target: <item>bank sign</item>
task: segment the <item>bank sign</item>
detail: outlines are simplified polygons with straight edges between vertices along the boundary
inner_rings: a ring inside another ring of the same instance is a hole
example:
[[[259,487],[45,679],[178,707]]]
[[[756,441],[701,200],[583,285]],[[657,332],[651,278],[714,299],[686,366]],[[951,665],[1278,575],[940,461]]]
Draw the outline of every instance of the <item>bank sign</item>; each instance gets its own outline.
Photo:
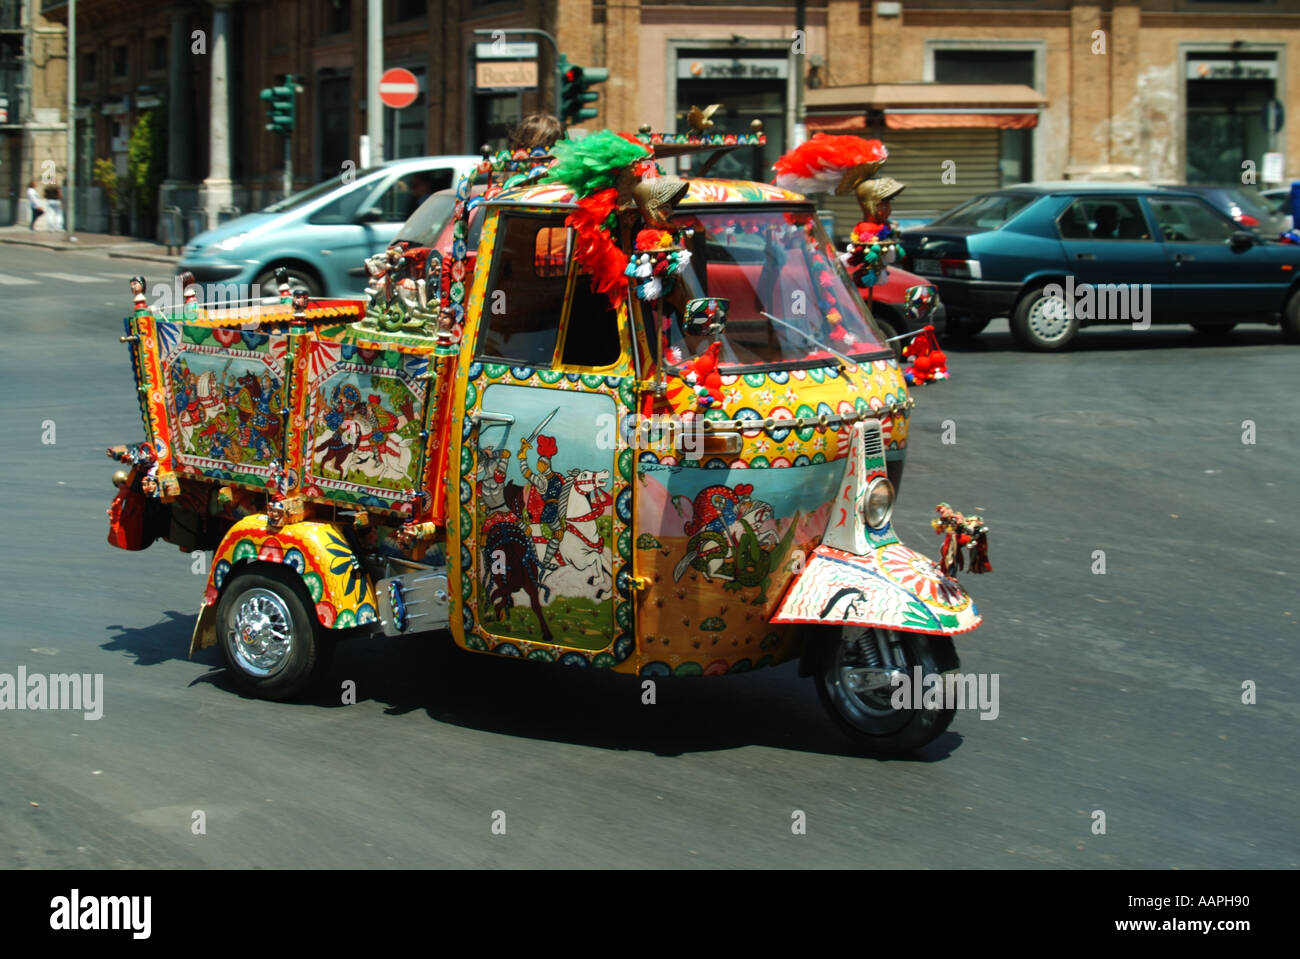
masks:
[[[679,58],[677,74],[679,79],[785,79],[788,75],[788,61],[784,59],[748,58]]]
[[[1276,61],[1264,60],[1241,61],[1237,60],[1188,60],[1188,79],[1233,80],[1253,80],[1276,79],[1278,74]]]

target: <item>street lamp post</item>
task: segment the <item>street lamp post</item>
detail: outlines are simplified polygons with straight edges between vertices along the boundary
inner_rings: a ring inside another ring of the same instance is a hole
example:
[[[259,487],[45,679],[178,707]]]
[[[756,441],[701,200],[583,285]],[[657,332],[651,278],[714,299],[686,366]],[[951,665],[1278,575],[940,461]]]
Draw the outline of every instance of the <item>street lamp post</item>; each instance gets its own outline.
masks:
[[[66,138],[65,185],[63,203],[65,231],[70,238],[73,234],[75,225],[75,175],[76,153],[76,119],[75,112],[77,79],[76,68],[76,0],[69,0],[68,11],[67,46]]]

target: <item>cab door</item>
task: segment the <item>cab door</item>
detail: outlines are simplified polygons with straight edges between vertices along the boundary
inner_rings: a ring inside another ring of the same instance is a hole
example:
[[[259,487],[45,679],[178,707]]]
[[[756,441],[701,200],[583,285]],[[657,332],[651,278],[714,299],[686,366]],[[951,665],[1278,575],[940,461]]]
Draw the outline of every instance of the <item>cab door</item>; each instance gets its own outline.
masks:
[[[570,255],[572,244],[563,214],[506,210],[484,228],[485,248],[493,250],[477,330],[461,355],[467,372],[460,465],[462,562],[468,571],[460,587],[465,601],[466,645],[505,654],[613,665],[631,655],[632,639],[617,624],[631,621],[630,613],[616,609],[629,600],[619,540],[626,540],[631,511],[630,461],[620,474],[618,457],[627,448],[618,424],[635,399],[625,304],[616,310],[605,295],[595,295]]]

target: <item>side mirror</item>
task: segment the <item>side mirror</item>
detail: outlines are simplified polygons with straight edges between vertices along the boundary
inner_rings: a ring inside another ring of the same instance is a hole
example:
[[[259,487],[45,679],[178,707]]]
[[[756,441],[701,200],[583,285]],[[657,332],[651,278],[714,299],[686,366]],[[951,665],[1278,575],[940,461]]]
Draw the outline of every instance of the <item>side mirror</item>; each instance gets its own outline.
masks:
[[[724,331],[729,307],[729,300],[722,298],[697,298],[687,301],[684,311],[678,318],[678,325],[683,335],[696,336],[720,334]]]
[[[383,211],[378,207],[371,207],[361,212],[357,218],[357,223],[369,223],[379,221],[383,219]]]
[[[934,312],[938,302],[938,298],[934,288],[930,286],[918,286],[909,287],[905,292],[904,297],[905,313],[913,326],[925,325]]]
[[[1237,231],[1232,234],[1229,243],[1232,250],[1239,251],[1252,247],[1256,242],[1256,236],[1252,233],[1244,231]]]

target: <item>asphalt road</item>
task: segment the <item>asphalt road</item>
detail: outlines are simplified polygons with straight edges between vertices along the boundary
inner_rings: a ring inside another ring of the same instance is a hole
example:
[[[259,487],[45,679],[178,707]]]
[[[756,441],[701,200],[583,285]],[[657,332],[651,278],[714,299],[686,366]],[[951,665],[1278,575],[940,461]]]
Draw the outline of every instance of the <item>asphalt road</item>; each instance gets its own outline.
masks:
[[[920,389],[897,519],[903,540],[934,555],[929,510],[943,499],[990,522],[993,576],[967,578],[986,625],[957,641],[963,669],[999,676],[999,716],[988,722],[967,711],[920,758],[885,761],[855,756],[792,664],[743,676],[660,681],[657,706],[641,706],[637,680],[483,657],[420,641],[371,641],[341,647],[332,680],[355,680],[360,701],[261,702],[233,692],[215,650],[185,658],[203,583],[186,556],[164,543],[131,555],[105,543],[112,465],[103,447],[142,438],[119,320],[129,310],[128,275],[165,279],[166,266],[0,245],[0,274],[38,282],[2,285],[7,337],[1,360],[0,671],[103,673],[106,693],[102,720],[71,712],[0,711],[0,867],[865,867],[1296,867],[1300,860],[1293,801],[1300,787],[1290,723],[1299,712],[1296,485],[1300,470],[1300,348],[1283,346],[1275,329],[1248,327],[1215,344],[1182,327],[1135,333],[1087,331],[1067,356],[1018,353],[1000,322],[969,348],[949,347],[953,380]],[[806,814],[806,835],[791,834],[794,811]],[[1257,683],[1256,704],[1242,704],[1244,681]],[[506,835],[492,834],[495,811],[505,812]],[[1242,443],[1243,420],[1255,423],[1255,444]],[[1094,550],[1105,551],[1106,574],[1094,574]],[[1095,810],[1105,812],[1105,834],[1094,834]],[[195,811],[203,811],[206,834],[192,831]],[[94,276],[78,284],[42,273]],[[940,442],[949,419],[957,442]]]

